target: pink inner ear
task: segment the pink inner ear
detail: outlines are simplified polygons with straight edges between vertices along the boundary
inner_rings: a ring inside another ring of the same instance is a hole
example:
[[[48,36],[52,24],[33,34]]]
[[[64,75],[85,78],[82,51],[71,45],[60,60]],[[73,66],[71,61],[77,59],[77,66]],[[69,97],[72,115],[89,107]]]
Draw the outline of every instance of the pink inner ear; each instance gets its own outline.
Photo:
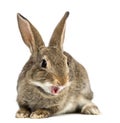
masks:
[[[18,22],[21,34],[22,34],[22,37],[25,43],[31,48],[33,47],[30,45],[34,45],[32,41],[34,41],[34,39],[30,25],[29,20],[28,22],[26,18],[25,20],[22,16],[18,16]]]
[[[51,88],[51,93],[53,94],[57,94],[59,90],[59,87],[53,86]]]

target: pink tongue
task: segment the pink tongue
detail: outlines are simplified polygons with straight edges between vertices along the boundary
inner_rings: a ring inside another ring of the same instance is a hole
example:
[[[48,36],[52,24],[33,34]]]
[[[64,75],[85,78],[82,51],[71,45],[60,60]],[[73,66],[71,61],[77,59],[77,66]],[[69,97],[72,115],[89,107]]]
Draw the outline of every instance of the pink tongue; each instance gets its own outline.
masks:
[[[54,94],[58,93],[59,89],[59,87],[53,86],[51,88],[51,93]]]

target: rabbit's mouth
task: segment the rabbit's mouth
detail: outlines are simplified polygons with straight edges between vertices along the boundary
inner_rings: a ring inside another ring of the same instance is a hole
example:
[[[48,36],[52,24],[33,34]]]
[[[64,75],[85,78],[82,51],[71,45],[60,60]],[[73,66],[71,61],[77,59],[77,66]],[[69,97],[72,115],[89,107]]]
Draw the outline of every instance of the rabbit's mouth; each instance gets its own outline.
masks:
[[[59,87],[53,86],[51,88],[51,92],[52,94],[56,94],[59,93],[60,89]]]
[[[43,91],[48,93],[52,95],[57,95],[63,90],[67,87],[68,87],[68,85],[62,86],[55,86],[49,83],[50,82],[42,83],[41,83],[37,81],[31,81],[31,84],[35,86],[41,90],[43,90]]]

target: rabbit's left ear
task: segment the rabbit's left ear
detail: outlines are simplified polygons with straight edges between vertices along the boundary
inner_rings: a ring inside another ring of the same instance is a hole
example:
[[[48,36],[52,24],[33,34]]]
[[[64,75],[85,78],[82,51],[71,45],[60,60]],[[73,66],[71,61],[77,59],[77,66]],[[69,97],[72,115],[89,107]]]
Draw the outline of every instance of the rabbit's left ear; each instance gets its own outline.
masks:
[[[20,29],[21,35],[23,39],[23,40],[25,43],[29,48],[32,54],[34,54],[38,52],[38,50],[39,50],[44,47],[45,47],[44,43],[41,36],[35,27],[24,17],[20,14],[18,12],[17,16],[19,29]]]
[[[63,45],[65,34],[65,24],[66,20],[69,15],[69,12],[66,12],[58,24],[54,30],[54,31],[50,40],[49,47],[53,47],[57,48],[61,50],[63,49]]]

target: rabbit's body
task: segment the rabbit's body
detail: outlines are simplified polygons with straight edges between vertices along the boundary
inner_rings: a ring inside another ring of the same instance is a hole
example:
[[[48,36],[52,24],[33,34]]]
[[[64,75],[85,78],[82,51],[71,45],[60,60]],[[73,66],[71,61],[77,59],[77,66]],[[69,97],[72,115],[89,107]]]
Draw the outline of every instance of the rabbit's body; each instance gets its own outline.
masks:
[[[93,94],[91,90],[87,73],[83,66],[76,61],[72,56],[67,53],[62,51],[62,45],[64,37],[64,24],[66,19],[68,15],[68,13],[67,12],[57,26],[54,32],[50,42],[49,47],[45,47],[43,41],[42,41],[40,36],[37,31],[27,19],[18,14],[18,22],[19,26],[23,39],[25,42],[29,47],[32,53],[32,54],[29,60],[24,67],[19,77],[18,82],[17,88],[18,92],[17,100],[20,107],[20,110],[17,112],[16,117],[21,117],[42,118],[60,114],[74,112],[78,112],[88,114],[99,114],[99,111],[97,107],[91,101],[93,97]],[[28,32],[26,34],[26,29],[27,29]],[[60,40],[57,43],[56,40]],[[59,36],[58,34],[59,31]],[[25,27],[26,24],[26,28]]]

